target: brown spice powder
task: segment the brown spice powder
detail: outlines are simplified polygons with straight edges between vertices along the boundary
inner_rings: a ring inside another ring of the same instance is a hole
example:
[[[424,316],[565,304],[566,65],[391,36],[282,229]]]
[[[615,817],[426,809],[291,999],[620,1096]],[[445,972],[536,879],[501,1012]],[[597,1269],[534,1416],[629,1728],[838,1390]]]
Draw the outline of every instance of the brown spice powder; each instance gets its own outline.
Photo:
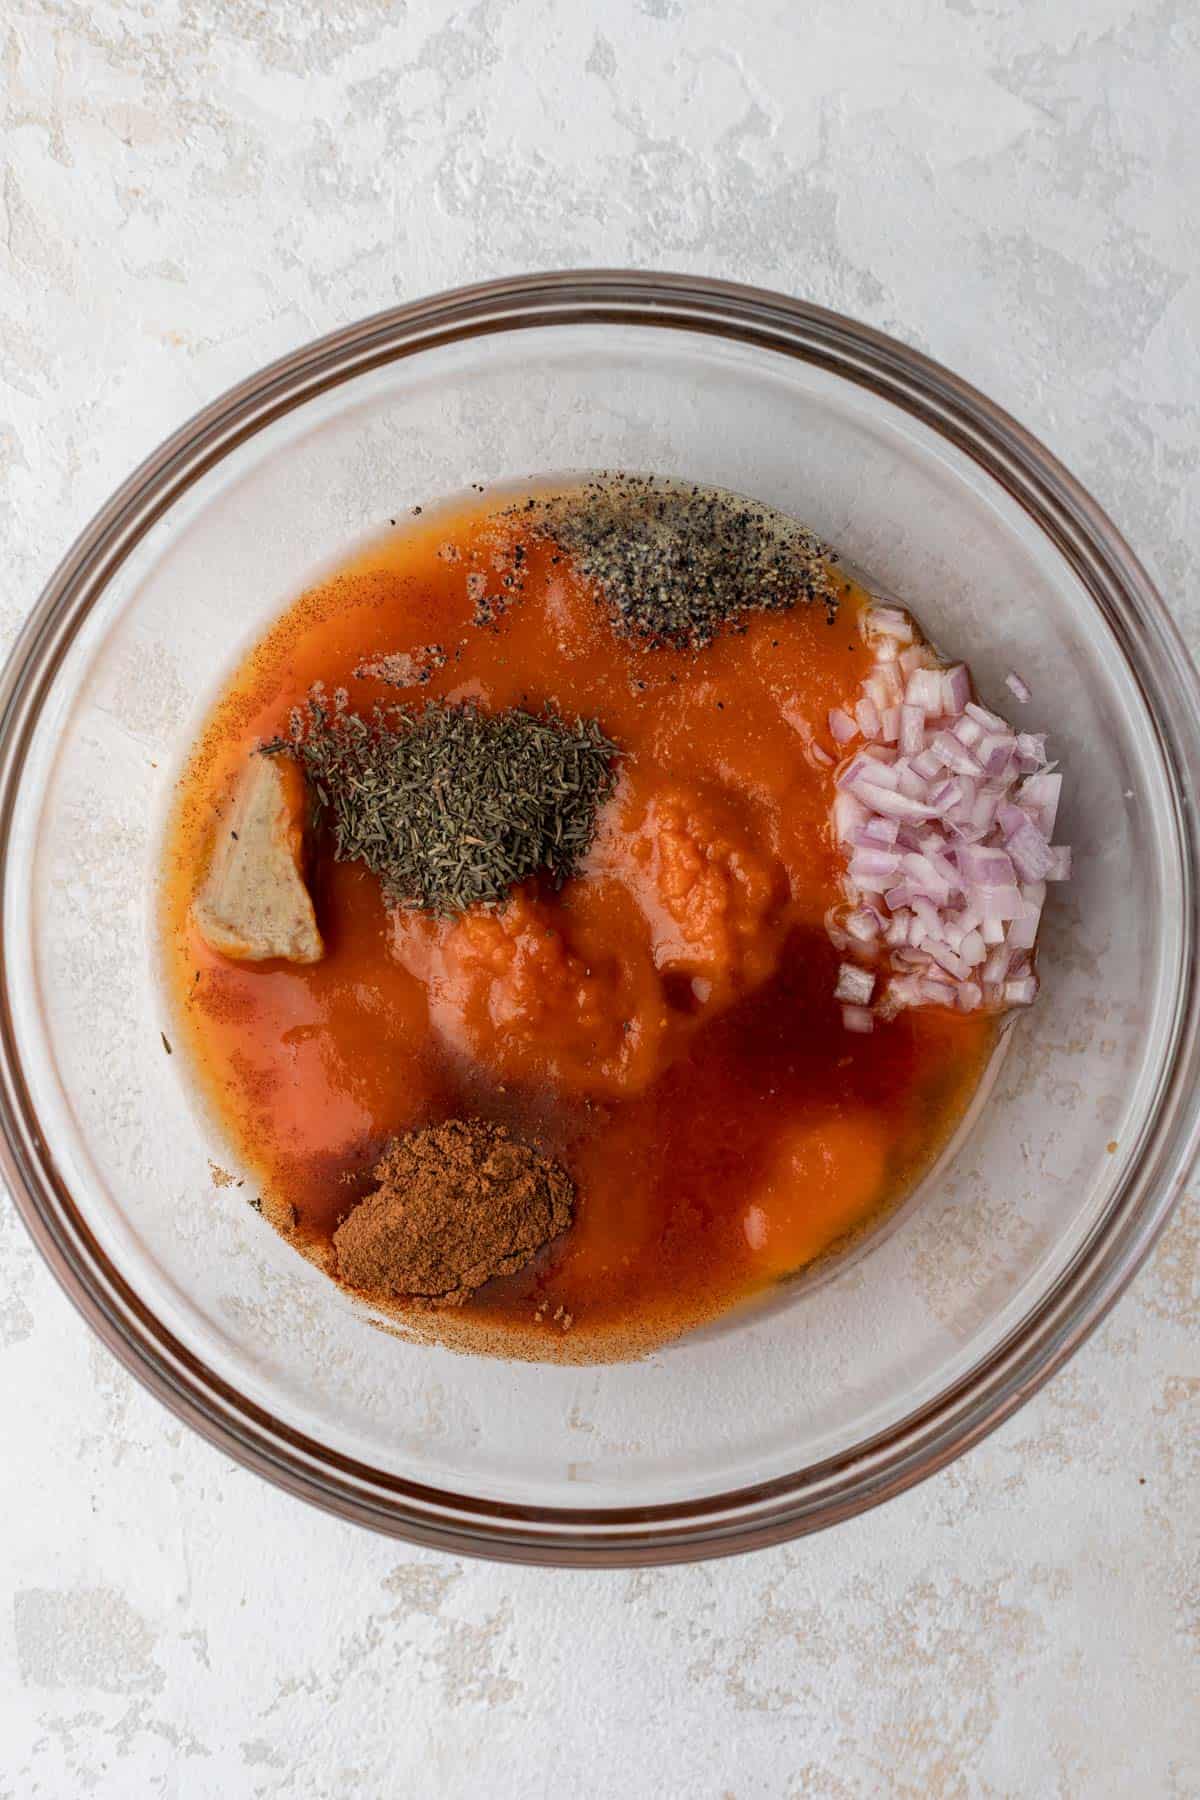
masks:
[[[334,1234],[339,1278],[352,1289],[426,1306],[456,1306],[492,1277],[517,1272],[571,1223],[575,1189],[571,1178],[561,1166],[501,1126],[478,1120],[452,1120],[393,1140],[373,1172],[379,1186],[355,1207]]]

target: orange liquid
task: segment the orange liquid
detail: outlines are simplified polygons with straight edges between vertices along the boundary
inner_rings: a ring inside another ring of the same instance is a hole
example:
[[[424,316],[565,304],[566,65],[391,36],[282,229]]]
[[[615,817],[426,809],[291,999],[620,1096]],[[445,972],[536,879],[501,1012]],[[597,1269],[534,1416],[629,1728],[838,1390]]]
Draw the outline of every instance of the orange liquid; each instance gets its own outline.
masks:
[[[838,858],[828,826],[833,780],[804,755],[805,734],[854,691],[868,664],[857,621],[865,597],[848,582],[833,625],[819,606],[761,615],[699,653],[652,649],[617,638],[596,592],[556,553],[492,506],[442,514],[399,532],[299,599],[242,666],[213,710],[182,783],[165,856],[164,929],[168,978],[186,1046],[208,1101],[272,1204],[294,1208],[296,1246],[331,1267],[330,1239],[390,1135],[452,1115],[477,1114],[533,1134],[573,1172],[578,1192],[575,1226],[533,1266],[480,1291],[453,1320],[454,1341],[552,1357],[607,1356],[667,1338],[794,1273],[902,1198],[943,1145],[980,1079],[994,1040],[986,1019],[910,1012],[862,1037],[846,1033],[832,995],[839,958],[824,933],[825,910],[839,900]],[[369,873],[319,857],[312,886],[328,954],[312,967],[229,963],[206,948],[188,918],[220,817],[247,754],[281,730],[314,681],[349,689],[352,704],[474,697],[488,710],[517,705],[596,717],[621,750],[620,780],[581,874],[556,895],[530,883],[504,910],[454,924],[388,913]],[[364,660],[433,643],[448,654],[426,685],[403,694],[353,672]],[[488,630],[471,622],[480,572],[496,592],[516,542],[524,549],[519,594]]]

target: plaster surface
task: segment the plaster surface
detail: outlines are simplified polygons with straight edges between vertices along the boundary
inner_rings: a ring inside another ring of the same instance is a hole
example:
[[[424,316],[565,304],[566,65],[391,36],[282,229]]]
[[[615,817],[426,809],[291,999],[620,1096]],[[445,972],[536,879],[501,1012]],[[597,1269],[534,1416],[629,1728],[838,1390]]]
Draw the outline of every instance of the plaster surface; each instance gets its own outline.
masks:
[[[191,412],[274,355],[358,315],[453,283],[540,266],[626,264],[718,274],[797,292],[891,330],[973,380],[1050,443],[1125,529],[1200,650],[1200,113],[1200,24],[1188,0],[832,0],[690,4],[683,0],[479,0],[478,5],[350,0],[303,8],[229,0],[7,0],[0,20],[0,634],[9,642],[59,555],[128,469]],[[40,1264],[8,1202],[0,1202],[0,1796],[610,1796],[1174,1796],[1200,1794],[1197,1298],[1200,1204],[1192,1193],[1118,1310],[1067,1370],[994,1437],[917,1491],[823,1537],[725,1564],[631,1574],[554,1574],[450,1561],[341,1526],[260,1483],[177,1425],[95,1343]]]

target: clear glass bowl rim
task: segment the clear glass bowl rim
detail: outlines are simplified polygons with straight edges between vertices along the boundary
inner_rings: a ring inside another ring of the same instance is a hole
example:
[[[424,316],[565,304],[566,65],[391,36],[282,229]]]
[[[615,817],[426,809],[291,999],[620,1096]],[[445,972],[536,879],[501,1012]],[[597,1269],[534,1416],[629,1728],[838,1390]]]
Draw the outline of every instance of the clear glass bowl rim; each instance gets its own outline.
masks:
[[[436,346],[497,332],[586,322],[706,333],[802,359],[874,392],[938,433],[998,481],[1063,555],[1112,629],[1147,707],[1172,784],[1171,819],[1183,874],[1184,952],[1168,1057],[1137,1157],[1112,1203],[1053,1287],[1011,1333],[962,1380],[852,1452],[777,1480],[686,1503],[638,1508],[552,1509],[501,1504],[384,1475],[291,1430],[224,1383],[160,1324],[101,1250],[67,1188],[35,1113],[18,1054],[8,974],[10,897],[5,883],[0,916],[0,1166],[26,1226],[58,1282],[104,1343],[151,1393],[224,1452],[274,1483],[346,1520],[446,1552],[536,1564],[633,1566],[739,1553],[826,1527],[897,1494],[945,1465],[999,1425],[1062,1365],[1106,1315],[1148,1254],[1180,1193],[1200,1140],[1200,997],[1196,905],[1200,852],[1193,795],[1200,783],[1200,680],[1162,599],[1113,523],[1059,462],[1010,416],[949,371],[898,341],[837,313],[773,292],[691,275],[585,269],[516,276],[447,291],[370,317],[303,346],[227,392],[178,430],[129,477],[76,540],[42,592],[0,676],[0,854],[7,869],[18,792],[32,735],[63,658],[108,581],[148,530],[208,469],[273,420],[358,374]]]

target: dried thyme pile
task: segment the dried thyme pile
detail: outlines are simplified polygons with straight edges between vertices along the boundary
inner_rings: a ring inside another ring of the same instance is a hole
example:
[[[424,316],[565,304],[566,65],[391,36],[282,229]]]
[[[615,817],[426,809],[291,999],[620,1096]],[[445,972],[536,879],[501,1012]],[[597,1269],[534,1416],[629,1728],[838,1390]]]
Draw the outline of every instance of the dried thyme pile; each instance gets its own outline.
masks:
[[[524,510],[531,530],[553,539],[585,575],[599,586],[623,634],[679,649],[702,649],[723,629],[744,630],[750,613],[820,601],[832,617],[837,597],[827,569],[830,554],[806,528],[770,508],[722,490],[660,481],[653,477],[616,473],[593,478],[574,491],[530,501]]]
[[[263,747],[268,754],[287,752],[299,759],[341,861],[360,861],[380,878],[388,904],[448,915],[503,898],[510,888],[542,870],[558,887],[571,875],[592,841],[597,810],[612,789],[614,748],[593,720],[570,723],[550,710],[538,717],[516,708],[488,716],[471,704],[378,707],[366,717],[349,710],[343,693],[330,705],[319,690],[294,714],[290,736]]]

